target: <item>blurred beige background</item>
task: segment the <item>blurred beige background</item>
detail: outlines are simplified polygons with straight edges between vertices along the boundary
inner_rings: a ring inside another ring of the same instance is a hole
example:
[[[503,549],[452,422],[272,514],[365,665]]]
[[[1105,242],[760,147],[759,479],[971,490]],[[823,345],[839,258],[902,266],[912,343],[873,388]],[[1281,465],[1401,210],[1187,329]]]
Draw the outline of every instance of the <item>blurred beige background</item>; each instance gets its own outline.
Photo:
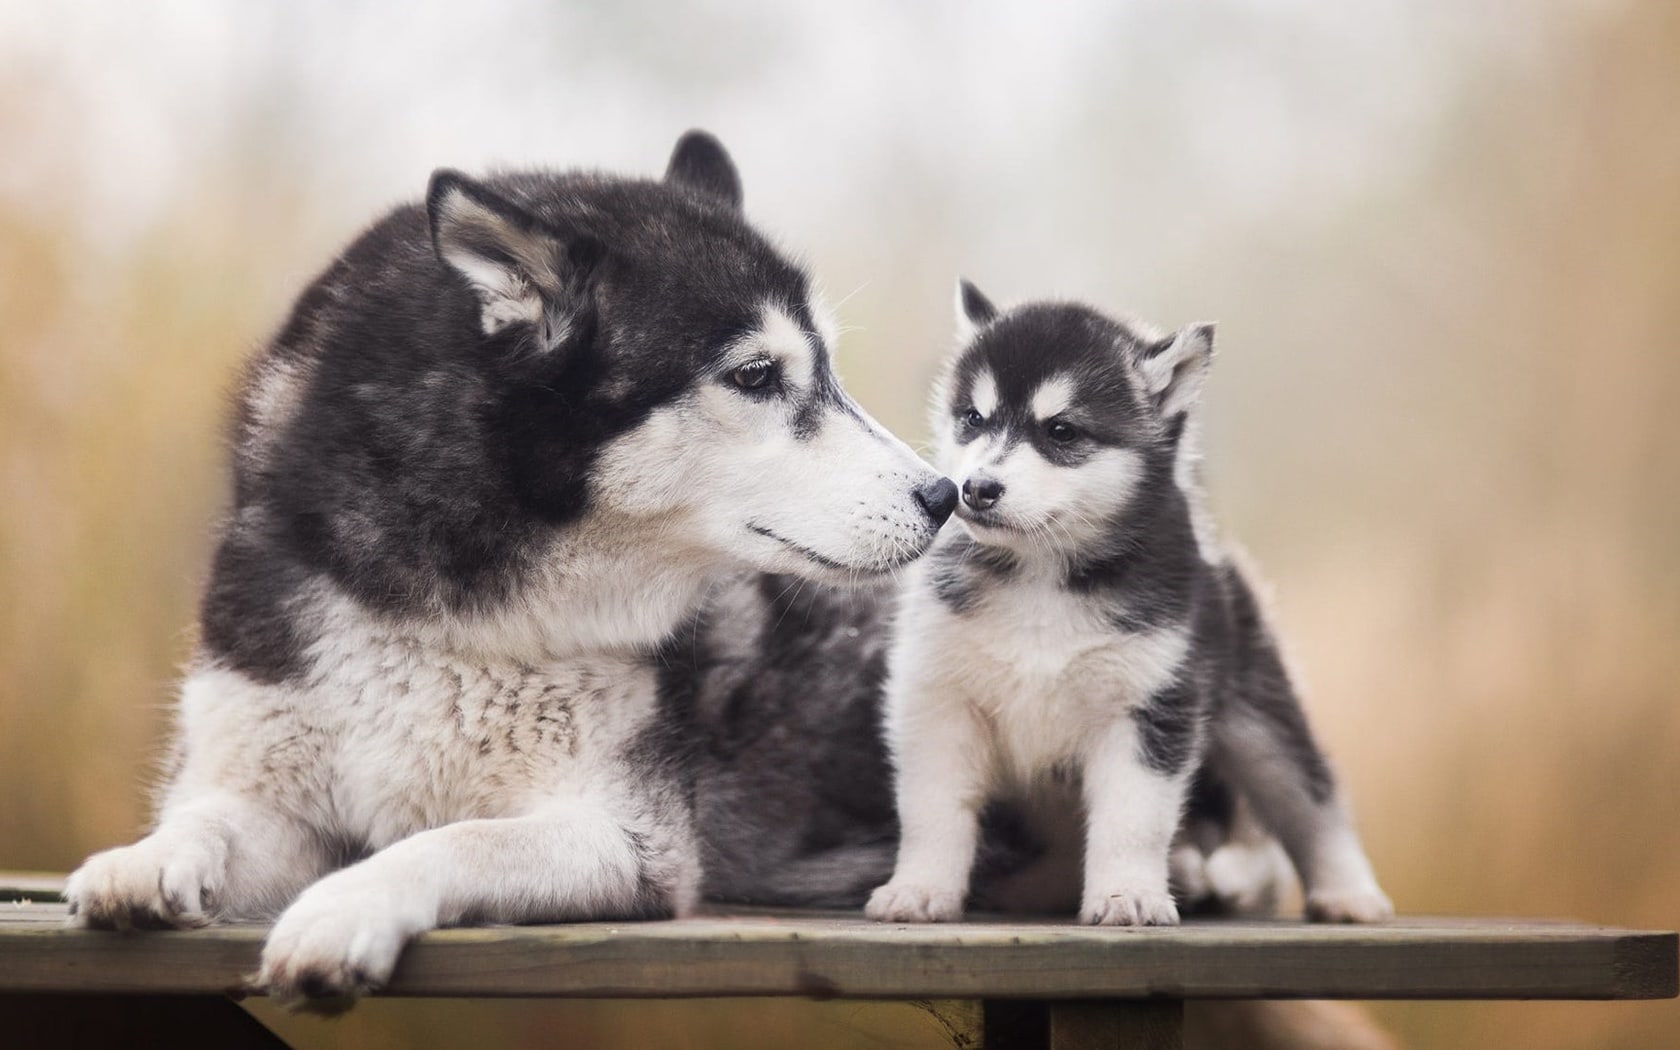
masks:
[[[676,11],[636,4],[0,3],[0,799],[0,868],[61,869],[138,833],[224,485],[219,444],[225,392],[241,356],[263,339],[310,275],[383,206],[420,194],[432,167],[535,163],[658,172],[677,133],[694,124],[719,132],[744,172],[749,213],[812,263],[847,324],[841,371],[862,402],[903,435],[923,437],[921,399],[948,335],[952,280],[963,272],[1000,300],[1070,294],[1167,325],[1216,318],[1221,353],[1210,397],[1209,475],[1224,523],[1268,569],[1319,726],[1350,782],[1379,872],[1403,911],[1561,916],[1673,929],[1680,903],[1680,543],[1680,6],[1667,2],[1266,2],[709,4]],[[288,1032],[319,1045],[444,1045],[449,1038],[728,1046],[740,1033],[729,1004],[529,1005],[493,1010],[375,1004],[343,1023]],[[1415,1046],[1656,1047],[1680,1045],[1676,1004],[1379,1005],[1378,1016]],[[867,1007],[780,1005],[753,1023],[763,1045],[897,1045],[915,1034]]]

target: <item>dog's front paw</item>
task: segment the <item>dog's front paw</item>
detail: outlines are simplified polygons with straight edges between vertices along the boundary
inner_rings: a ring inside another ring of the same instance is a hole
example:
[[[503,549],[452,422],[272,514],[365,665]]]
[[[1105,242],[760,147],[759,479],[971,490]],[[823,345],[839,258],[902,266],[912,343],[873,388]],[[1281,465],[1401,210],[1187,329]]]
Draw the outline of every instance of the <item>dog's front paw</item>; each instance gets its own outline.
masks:
[[[172,849],[150,837],[132,845],[105,851],[91,857],[67,880],[64,892],[73,922],[96,929],[158,929],[201,926],[211,921],[226,864],[215,849],[178,845]]]
[[[1080,918],[1083,923],[1091,925],[1146,926],[1175,925],[1179,924],[1179,915],[1170,893],[1164,889],[1156,890],[1122,890],[1110,893],[1088,894],[1081,909]]]
[[[866,917],[883,922],[948,922],[961,920],[965,894],[960,890],[903,882],[893,880],[876,889],[865,907]]]
[[[1374,885],[1349,889],[1315,889],[1307,895],[1305,905],[1306,916],[1314,922],[1339,923],[1378,923],[1394,918],[1394,908],[1388,897]]]
[[[265,943],[256,984],[288,1007],[326,1014],[339,1014],[353,1005],[358,997],[387,984],[405,942],[428,924],[404,914],[395,900],[399,892],[394,887],[370,884],[352,869],[328,877],[306,891],[278,920]]]

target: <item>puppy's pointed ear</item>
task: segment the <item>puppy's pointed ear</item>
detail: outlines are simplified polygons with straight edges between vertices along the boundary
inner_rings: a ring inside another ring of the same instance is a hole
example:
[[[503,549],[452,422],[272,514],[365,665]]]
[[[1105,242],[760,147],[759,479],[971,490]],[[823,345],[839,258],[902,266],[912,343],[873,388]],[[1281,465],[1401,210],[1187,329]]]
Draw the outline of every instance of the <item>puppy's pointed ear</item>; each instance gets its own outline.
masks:
[[[696,129],[684,134],[678,141],[671,156],[665,175],[665,182],[691,189],[716,199],[737,210],[742,207],[743,193],[740,178],[734,163],[720,142],[708,132]]]
[[[965,278],[959,278],[955,299],[955,312],[958,342],[962,345],[968,344],[982,329],[996,318],[998,311],[994,304],[971,282]]]
[[[1136,364],[1146,389],[1164,419],[1170,419],[1187,412],[1199,402],[1206,375],[1212,362],[1215,327],[1212,322],[1187,325],[1176,333],[1141,349]]]
[[[433,174],[426,199],[434,249],[439,259],[466,280],[480,301],[482,330],[489,336],[518,323],[533,325],[541,348],[552,351],[564,342],[572,320],[585,306],[590,275],[602,249],[598,241],[587,237],[568,237],[500,194],[458,172],[442,169]]]

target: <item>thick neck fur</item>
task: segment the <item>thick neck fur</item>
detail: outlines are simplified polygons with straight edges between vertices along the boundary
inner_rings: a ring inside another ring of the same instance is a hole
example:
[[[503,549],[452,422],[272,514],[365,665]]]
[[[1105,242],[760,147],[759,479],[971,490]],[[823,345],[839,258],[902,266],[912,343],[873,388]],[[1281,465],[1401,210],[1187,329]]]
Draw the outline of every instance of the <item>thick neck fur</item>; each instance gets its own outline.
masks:
[[[426,601],[396,609],[366,602],[327,572],[267,541],[263,511],[249,508],[231,522],[218,552],[200,619],[205,657],[262,682],[277,683],[309,675],[315,649],[326,637],[355,625],[389,639],[405,638],[468,661],[534,665],[593,656],[645,658],[699,605],[710,581],[730,567],[714,555],[672,541],[683,534],[682,522],[656,520],[624,521],[606,515],[556,531],[528,548],[513,584],[495,595],[464,606],[452,606],[435,590]]]
[[[673,523],[593,521],[564,531],[543,551],[520,587],[494,606],[460,613],[444,613],[420,629],[421,635],[449,648],[479,654],[534,661],[600,653],[623,655],[649,655],[698,607],[710,582],[728,568],[707,552],[672,547],[668,538]]]

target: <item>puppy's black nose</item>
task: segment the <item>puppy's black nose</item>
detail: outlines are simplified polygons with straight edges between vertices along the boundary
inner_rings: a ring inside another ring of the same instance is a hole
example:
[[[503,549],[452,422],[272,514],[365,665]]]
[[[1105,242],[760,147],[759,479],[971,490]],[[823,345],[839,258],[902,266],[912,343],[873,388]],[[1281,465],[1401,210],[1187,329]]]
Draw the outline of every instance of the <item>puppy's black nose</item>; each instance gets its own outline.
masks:
[[[958,494],[955,484],[947,478],[940,477],[935,480],[924,482],[913,490],[915,500],[923,509],[935,525],[942,525],[948,518],[956,507]]]
[[[1003,493],[1005,487],[994,478],[980,476],[966,479],[962,487],[962,497],[964,502],[975,510],[986,510],[996,504]]]

